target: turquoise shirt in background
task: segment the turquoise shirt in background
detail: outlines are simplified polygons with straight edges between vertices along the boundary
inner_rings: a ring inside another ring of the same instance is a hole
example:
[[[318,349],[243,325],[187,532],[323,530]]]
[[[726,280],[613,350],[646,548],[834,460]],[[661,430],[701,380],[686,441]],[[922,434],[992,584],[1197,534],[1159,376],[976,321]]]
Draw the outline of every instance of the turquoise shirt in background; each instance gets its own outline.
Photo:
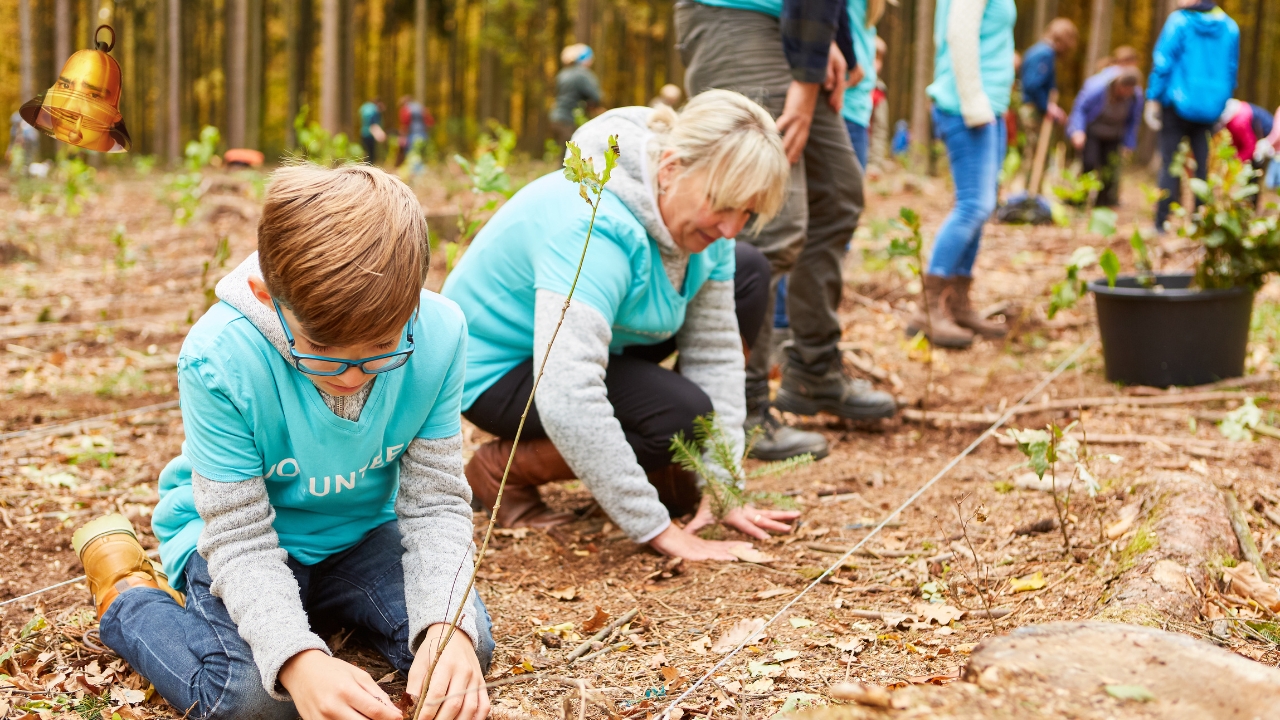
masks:
[[[980,28],[980,68],[984,90],[997,119],[1007,111],[1015,75],[1013,63],[1015,48],[1013,31],[1017,15],[1015,0],[987,0]],[[946,36],[949,12],[954,0],[938,0],[935,18],[934,38],[936,50],[934,81],[926,90],[937,108],[951,114],[961,115],[961,106]]]
[[[483,228],[443,286],[442,293],[461,307],[468,324],[466,385],[462,401],[463,411],[470,408],[478,396],[516,366],[532,357],[535,299],[537,289],[568,295],[576,272],[592,211],[579,195],[578,187],[556,172],[531,182],[506,203]],[[683,325],[687,305],[707,280],[732,281],[735,273],[734,241],[722,239],[690,258],[682,291],[673,288],[662,265],[658,245],[618,197],[606,190],[601,200],[597,219],[573,299],[598,311],[612,327],[611,354],[630,346],[655,344],[671,338]]]
[[[417,348],[403,367],[377,376],[357,423],[338,417],[324,403],[312,381],[291,365],[245,316],[227,303],[217,303],[195,324],[183,344],[178,361],[180,400],[186,437],[181,455],[169,463],[160,475],[160,499],[151,519],[164,567],[175,587],[184,585],[183,570],[204,525],[195,507],[191,483],[193,469],[209,480],[231,483],[263,476],[276,517],[273,524],[282,548],[302,564],[311,565],[355,545],[371,530],[395,518],[394,505],[398,487],[399,457],[414,438],[439,439],[459,434],[467,339],[465,319],[456,305],[436,294],[423,290],[414,335]]]
[[[782,9],[782,0],[696,0],[704,5],[757,12],[780,18]]]
[[[846,120],[854,122],[863,127],[869,127],[873,108],[872,96],[877,80],[875,65],[875,41],[877,32],[875,27],[866,28],[867,0],[847,0],[853,44],[857,63],[865,72],[864,79],[856,85],[845,89],[842,115]]]

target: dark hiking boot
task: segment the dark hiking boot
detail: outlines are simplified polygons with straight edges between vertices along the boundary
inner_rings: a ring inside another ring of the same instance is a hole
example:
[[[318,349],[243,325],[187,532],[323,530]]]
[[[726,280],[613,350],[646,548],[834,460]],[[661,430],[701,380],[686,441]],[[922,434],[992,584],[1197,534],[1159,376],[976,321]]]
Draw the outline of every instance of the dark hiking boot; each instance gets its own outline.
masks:
[[[971,346],[974,335],[972,331],[957,325],[951,316],[948,307],[950,295],[954,293],[953,280],[933,275],[926,275],[923,280],[924,296],[919,309],[910,320],[906,329],[907,337],[913,337],[922,332],[937,347],[956,349],[965,349]]]
[[[952,279],[952,292],[947,296],[950,313],[957,325],[972,331],[976,334],[989,338],[1002,338],[1008,333],[1008,326],[1004,323],[999,323],[988,320],[980,315],[971,305],[970,294],[972,283],[972,278],[958,276]]]
[[[853,420],[866,420],[892,417],[896,412],[896,402],[890,394],[874,390],[867,381],[846,376],[841,361],[835,360],[829,364],[828,370],[822,374],[815,374],[798,369],[792,361],[784,366],[781,382],[774,405],[777,409],[801,415],[814,415],[822,411]]]
[[[169,585],[167,577],[159,565],[150,559],[140,544],[130,521],[121,514],[110,514],[89,522],[73,534],[72,543],[73,549],[82,562],[97,611],[97,617],[101,619],[113,601],[124,591],[134,587],[149,587],[165,591],[180,604],[184,604],[184,596]]]
[[[784,424],[772,413],[766,404],[749,411],[744,425],[749,445],[749,458],[767,461],[781,461],[809,453],[816,460],[826,457],[829,453],[829,447],[825,437],[820,433],[802,430]],[[756,433],[753,443],[751,436]]]
[[[554,512],[546,506],[539,494],[538,486],[556,481],[574,479],[574,474],[550,440],[546,439],[523,440],[517,447],[497,513],[497,525],[504,528],[525,527],[544,529],[571,522],[577,518],[573,513]],[[512,447],[511,440],[494,440],[478,448],[465,468],[464,473],[473,491],[473,501],[477,501],[486,511],[493,512],[502,478]]]

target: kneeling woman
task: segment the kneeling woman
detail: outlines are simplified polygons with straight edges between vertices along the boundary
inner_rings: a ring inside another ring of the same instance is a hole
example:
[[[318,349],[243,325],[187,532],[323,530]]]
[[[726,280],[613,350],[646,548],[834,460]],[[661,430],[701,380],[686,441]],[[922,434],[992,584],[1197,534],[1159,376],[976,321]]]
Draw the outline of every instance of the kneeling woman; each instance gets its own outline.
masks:
[[[766,111],[739,94],[712,90],[694,98],[678,116],[670,109],[624,108],[611,111],[579,128],[573,139],[601,168],[608,137],[616,134],[622,154],[604,193],[574,296],[554,344],[509,475],[497,520],[501,526],[548,527],[573,520],[573,515],[549,511],[536,487],[556,480],[580,479],[612,521],[630,537],[667,554],[692,559],[732,559],[733,543],[704,541],[692,532],[712,520],[706,501],[699,506],[698,478],[672,464],[671,438],[681,430],[690,438],[695,417],[714,412],[723,432],[741,449],[745,414],[743,337],[755,338],[768,304],[769,265],[756,249],[733,241],[755,213],[757,223],[767,222],[782,205],[789,168],[776,126]],[[465,471],[476,498],[491,510],[533,380],[574,279],[592,211],[575,186],[557,171],[521,189],[486,225],[444,285],[443,294],[460,304],[469,322],[464,416],[499,439],[479,448]],[[747,508],[734,510],[722,521],[754,537],[767,538],[767,531],[785,531],[796,514]],[[670,520],[696,511],[698,516],[683,530]],[[658,364],[678,350],[677,372]]]

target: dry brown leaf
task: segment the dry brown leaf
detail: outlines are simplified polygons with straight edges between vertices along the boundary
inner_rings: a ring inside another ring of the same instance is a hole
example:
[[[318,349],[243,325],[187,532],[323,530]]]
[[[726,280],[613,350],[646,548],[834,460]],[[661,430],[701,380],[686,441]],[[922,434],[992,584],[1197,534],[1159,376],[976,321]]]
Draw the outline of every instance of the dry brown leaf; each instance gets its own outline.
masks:
[[[748,684],[744,688],[748,693],[759,694],[767,693],[773,690],[776,681],[769,677],[765,677]]]
[[[711,645],[709,649],[718,654],[724,654],[749,640],[760,641],[763,637],[758,635],[765,625],[765,620],[758,619],[744,619],[732,626]]]
[[[688,647],[690,651],[698,655],[706,655],[708,650],[712,647],[712,642],[709,636],[704,636],[690,643]]]
[[[556,589],[546,593],[548,595],[554,598],[564,601],[573,601],[577,595],[577,590],[572,586],[567,586],[567,587]]]
[[[830,697],[837,699],[874,707],[887,708],[891,706],[892,698],[891,693],[883,687],[855,682],[842,682],[833,686],[829,692]]]
[[[608,622],[611,617],[609,613],[604,612],[599,606],[596,606],[594,615],[588,620],[584,624],[582,628],[583,632],[588,633],[594,633],[602,628]]]
[[[789,588],[776,587],[760,591],[754,594],[752,598],[756,600],[765,600],[786,595],[793,594],[795,591]]]
[[[935,622],[944,626],[949,625],[952,621],[960,619],[964,615],[964,611],[949,605],[930,603],[915,603],[912,610],[926,622]]]
[[[1256,568],[1250,563],[1244,562],[1234,568],[1223,567],[1223,575],[1230,580],[1231,589],[1236,593],[1253,600],[1275,612],[1280,610],[1280,593],[1275,586],[1263,580],[1258,574]]]
[[[663,666],[666,662],[665,651],[660,651],[650,658],[649,663],[649,667],[652,669],[657,669]]]
[[[1108,539],[1113,540],[1118,539],[1131,529],[1139,515],[1141,507],[1141,500],[1124,506],[1117,512],[1117,520],[1113,523],[1108,525],[1105,532]]]

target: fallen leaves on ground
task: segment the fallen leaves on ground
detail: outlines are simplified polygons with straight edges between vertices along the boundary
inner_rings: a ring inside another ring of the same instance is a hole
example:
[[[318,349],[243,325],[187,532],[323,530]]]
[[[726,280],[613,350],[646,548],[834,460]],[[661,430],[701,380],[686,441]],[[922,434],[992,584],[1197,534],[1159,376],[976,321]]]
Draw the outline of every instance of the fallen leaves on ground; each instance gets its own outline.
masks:
[[[1043,574],[1040,570],[1034,573],[1023,577],[1015,578],[1010,581],[1010,589],[1015,593],[1030,591],[1044,588],[1046,584]]]
[[[1259,575],[1255,567],[1251,563],[1243,562],[1235,567],[1222,567],[1223,575],[1230,580],[1229,589],[1243,596],[1255,601],[1274,612],[1280,610],[1280,591],[1274,585],[1263,580]]]
[[[742,620],[732,626],[710,646],[710,650],[718,654],[725,654],[750,640],[761,641],[764,635],[758,635],[765,626],[765,620],[758,618]]]

